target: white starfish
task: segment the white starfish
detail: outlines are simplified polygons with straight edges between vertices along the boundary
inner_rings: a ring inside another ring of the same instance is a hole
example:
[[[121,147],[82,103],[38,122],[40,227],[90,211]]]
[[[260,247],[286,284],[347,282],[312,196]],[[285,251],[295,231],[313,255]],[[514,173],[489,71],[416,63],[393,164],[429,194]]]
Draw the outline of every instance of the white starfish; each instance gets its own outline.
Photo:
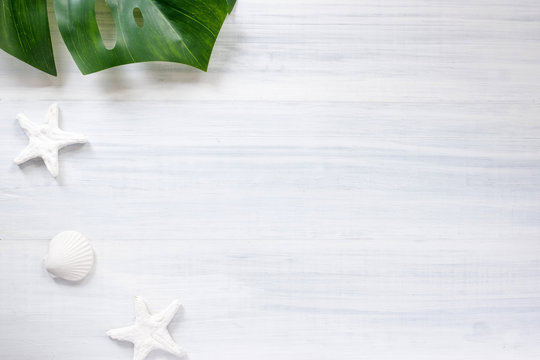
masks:
[[[155,315],[151,315],[148,310],[145,302],[142,298],[137,296],[135,300],[135,306],[136,314],[135,323],[131,326],[110,330],[106,333],[111,338],[122,341],[128,341],[134,343],[134,360],[143,360],[153,349],[160,349],[180,357],[186,354],[184,350],[175,343],[168,332],[167,327],[181,306],[179,300],[175,300],[163,311]]]
[[[23,114],[19,114],[16,118],[30,140],[25,149],[13,160],[18,165],[37,157],[41,157],[50,173],[57,178],[59,169],[58,158],[58,151],[62,148],[69,145],[80,143],[86,143],[87,139],[82,135],[61,130],[58,126],[58,118],[59,110],[57,104],[52,104],[49,108],[47,115],[45,124],[37,124],[32,122]]]

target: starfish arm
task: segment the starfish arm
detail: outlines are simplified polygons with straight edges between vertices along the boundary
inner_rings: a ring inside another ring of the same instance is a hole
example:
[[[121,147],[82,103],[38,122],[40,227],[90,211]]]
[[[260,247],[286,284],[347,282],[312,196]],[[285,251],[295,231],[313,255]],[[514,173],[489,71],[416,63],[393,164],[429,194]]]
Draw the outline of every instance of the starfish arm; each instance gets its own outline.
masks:
[[[14,162],[18,165],[19,165],[25,162],[38,156],[39,156],[36,152],[36,151],[35,147],[29,144],[26,148],[22,150],[20,154],[14,159]]]
[[[19,123],[20,126],[24,131],[28,137],[39,132],[39,130],[40,126],[35,124],[31,121],[23,114],[18,114],[16,118]]]
[[[55,129],[51,135],[54,140],[58,142],[60,148],[62,148],[69,145],[76,144],[86,143],[87,141],[86,137],[80,134],[69,132],[64,131],[59,129]]]
[[[181,304],[179,300],[174,300],[166,309],[157,314],[153,316],[153,319],[163,326],[167,326],[181,307]]]
[[[59,110],[57,103],[54,103],[49,107],[48,112],[46,118],[46,122],[49,126],[49,127],[53,129],[57,129],[58,128],[58,124]]]
[[[153,350],[152,346],[146,343],[142,344],[135,344],[134,349],[134,353],[133,360],[144,360],[149,353]]]
[[[153,334],[154,347],[165,351],[177,356],[178,357],[183,357],[186,353],[184,349],[174,342],[166,328],[163,328]]]
[[[106,332],[107,335],[113,339],[122,341],[126,341],[133,342],[133,338],[134,326],[129,326],[127,327],[112,329]]]
[[[57,149],[45,154],[41,154],[41,156],[47,168],[53,177],[57,177],[59,173],[58,151]]]
[[[136,320],[148,321],[150,319],[150,315],[146,304],[143,298],[139,297],[141,296],[136,296],[135,301],[135,310]]]

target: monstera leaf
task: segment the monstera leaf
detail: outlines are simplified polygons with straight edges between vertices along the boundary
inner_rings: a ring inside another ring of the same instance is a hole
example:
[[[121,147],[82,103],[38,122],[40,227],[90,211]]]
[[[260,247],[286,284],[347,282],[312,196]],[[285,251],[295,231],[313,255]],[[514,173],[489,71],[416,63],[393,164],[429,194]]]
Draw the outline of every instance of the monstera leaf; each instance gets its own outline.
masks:
[[[112,49],[106,48],[97,24],[95,8],[95,0],[54,0],[54,9],[61,35],[77,65],[84,75],[112,67],[129,63],[151,61],[168,61],[182,63],[206,71],[214,44],[226,16],[231,12],[236,0],[105,0],[112,12],[116,30],[116,43]],[[46,0],[0,0],[0,16],[3,16],[0,37],[0,48],[28,63],[55,76],[55,70],[47,19]],[[137,20],[137,15],[142,17],[142,22]]]
[[[52,75],[56,75],[56,71],[51,42],[47,12],[47,0],[0,0],[0,46],[4,51],[33,66]]]

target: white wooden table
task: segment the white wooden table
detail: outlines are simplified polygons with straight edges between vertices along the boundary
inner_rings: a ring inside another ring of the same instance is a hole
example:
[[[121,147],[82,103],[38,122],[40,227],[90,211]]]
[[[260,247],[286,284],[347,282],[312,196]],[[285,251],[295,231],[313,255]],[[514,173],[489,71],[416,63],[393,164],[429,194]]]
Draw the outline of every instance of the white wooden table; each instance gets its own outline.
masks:
[[[151,63],[126,66],[87,76],[80,75],[52,24],[59,76],[54,79],[0,52],[0,358],[4,360],[71,360],[132,359],[132,346],[107,339],[104,331],[132,323],[134,295],[146,297],[152,310],[158,311],[178,296],[185,308],[169,327],[174,339],[188,351],[190,360],[521,359],[540,359],[540,2],[528,0],[389,0],[384,2],[372,0],[240,0],[221,32],[207,74],[178,64]],[[40,122],[51,102],[59,102],[63,129],[84,133],[91,143],[62,150],[60,176],[56,181],[39,160],[18,167],[11,161],[28,141],[14,118],[19,111]],[[76,286],[51,279],[41,266],[50,238],[60,231],[79,230],[91,240],[98,258],[95,272]],[[153,352],[149,360],[173,359],[163,352]]]

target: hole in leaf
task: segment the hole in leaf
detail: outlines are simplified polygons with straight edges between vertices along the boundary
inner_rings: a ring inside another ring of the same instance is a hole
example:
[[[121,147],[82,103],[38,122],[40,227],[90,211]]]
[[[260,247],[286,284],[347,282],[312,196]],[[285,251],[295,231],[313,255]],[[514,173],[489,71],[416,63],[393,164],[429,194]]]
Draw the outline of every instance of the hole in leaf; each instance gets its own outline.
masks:
[[[104,44],[107,49],[113,49],[116,43],[116,28],[112,12],[108,5],[106,4],[105,0],[95,0],[95,6],[96,20],[102,40]]]
[[[138,27],[143,27],[144,23],[144,18],[142,13],[140,9],[138,8],[134,8],[133,11],[134,20]]]

